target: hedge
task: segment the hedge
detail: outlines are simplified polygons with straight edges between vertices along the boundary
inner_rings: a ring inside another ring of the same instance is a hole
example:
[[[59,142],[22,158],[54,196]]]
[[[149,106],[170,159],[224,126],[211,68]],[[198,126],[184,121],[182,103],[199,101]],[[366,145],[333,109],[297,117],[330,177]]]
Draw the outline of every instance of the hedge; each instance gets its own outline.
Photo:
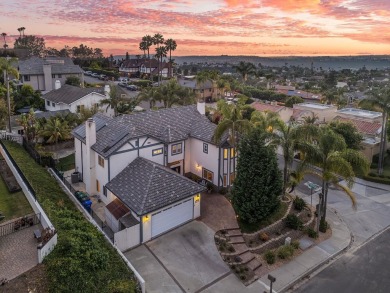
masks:
[[[2,142],[37,194],[37,199],[57,230],[58,236],[58,244],[50,255],[44,259],[46,275],[50,292],[136,292],[138,287],[133,273],[97,228],[87,221],[68,196],[61,188],[55,178],[51,176],[47,170],[36,163],[20,145],[9,141]]]
[[[377,183],[385,184],[390,185],[390,179],[388,178],[375,177],[371,176],[367,175],[369,176],[363,176],[363,179],[369,181]]]

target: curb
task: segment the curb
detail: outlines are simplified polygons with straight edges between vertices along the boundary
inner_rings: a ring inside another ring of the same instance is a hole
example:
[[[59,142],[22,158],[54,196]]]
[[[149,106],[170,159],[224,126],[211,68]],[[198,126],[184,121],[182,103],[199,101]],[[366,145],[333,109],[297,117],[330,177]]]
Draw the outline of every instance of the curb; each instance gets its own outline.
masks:
[[[354,236],[346,223],[340,218],[338,214],[333,211],[332,211],[347,227],[349,231],[350,235],[350,241],[348,245],[341,249],[337,252],[331,255],[326,259],[309,269],[304,273],[290,282],[286,285],[277,291],[279,293],[283,293],[287,292],[292,289],[294,289],[293,286],[307,278],[311,274],[319,269],[323,266],[332,262],[340,255],[350,249],[354,241]]]

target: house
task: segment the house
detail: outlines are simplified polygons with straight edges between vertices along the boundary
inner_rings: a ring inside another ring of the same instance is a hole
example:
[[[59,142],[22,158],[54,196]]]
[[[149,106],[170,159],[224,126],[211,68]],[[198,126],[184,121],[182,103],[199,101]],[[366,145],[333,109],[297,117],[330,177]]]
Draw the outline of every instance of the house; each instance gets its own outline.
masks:
[[[124,76],[133,77],[139,77],[142,75],[148,75],[157,76],[160,72],[162,75],[162,77],[172,77],[172,72],[171,68],[170,63],[164,62],[160,62],[156,59],[141,58],[139,59],[131,59],[123,61],[120,65],[118,69],[120,74]]]
[[[337,111],[337,115],[334,120],[349,122],[355,126],[358,131],[362,134],[363,138],[361,151],[371,163],[372,161],[372,157],[380,152],[380,137],[382,130],[382,113],[353,108],[345,108]]]
[[[205,102],[195,105],[149,111],[111,118],[99,113],[74,130],[76,171],[80,172],[80,178],[85,184],[87,193],[98,194],[106,205],[105,212],[108,223],[115,233],[116,240],[123,249],[145,242],[167,231],[199,216],[200,193],[205,188],[185,177],[197,175],[204,183],[209,182],[218,187],[229,187],[235,178],[236,154],[227,141],[227,135],[218,143],[214,142],[213,137],[216,125],[210,122],[205,115]]]
[[[60,80],[61,84],[65,84],[66,78],[70,76],[75,76],[79,78],[82,85],[84,82],[84,77],[82,69],[78,65],[74,65],[73,61],[67,57],[52,57],[40,58],[35,56],[28,59],[18,61],[18,68],[20,79],[24,84],[28,84],[32,86],[34,90],[42,91],[42,93],[46,93],[54,89],[56,80]]]
[[[178,83],[183,87],[189,88],[193,90],[197,98],[201,98],[205,100],[207,102],[211,102],[211,101],[216,99],[218,95],[218,90],[216,85],[212,80],[208,80],[204,82],[199,84],[196,80],[196,76],[185,76],[177,79]]]
[[[276,102],[272,102],[269,104],[259,102],[255,102],[251,104],[252,107],[258,111],[263,112],[273,112],[278,113],[281,119],[285,122],[289,122],[293,114],[293,110],[294,109],[283,106],[279,106]]]
[[[110,87],[107,85],[103,88],[82,88],[66,84],[62,86],[60,82],[56,80],[55,90],[49,92],[42,96],[45,101],[45,110],[50,111],[64,110],[66,109],[73,113],[79,113],[83,109],[90,109],[96,107],[100,109],[104,113],[109,116],[113,116],[113,109],[109,108],[107,110],[107,106],[101,105],[101,101],[105,99],[109,98]]]
[[[317,103],[310,103],[306,102],[304,103],[294,104],[293,107],[294,110],[309,111],[318,117],[318,121],[321,122],[328,122],[334,119],[336,116],[337,107],[333,105],[329,105]]]

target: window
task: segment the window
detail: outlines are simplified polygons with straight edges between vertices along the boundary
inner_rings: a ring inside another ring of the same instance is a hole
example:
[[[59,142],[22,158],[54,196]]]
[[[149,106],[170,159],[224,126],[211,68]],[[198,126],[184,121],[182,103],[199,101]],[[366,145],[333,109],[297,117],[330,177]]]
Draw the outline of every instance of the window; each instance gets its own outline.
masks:
[[[52,78],[54,79],[55,78],[55,74],[52,74]]]
[[[204,168],[203,169],[203,173],[202,171],[203,178],[211,182],[213,181],[213,176],[214,176],[213,172],[210,171]]]
[[[228,157],[228,149],[223,149],[224,154],[223,157],[225,159],[229,158]]]
[[[58,78],[62,78],[62,75],[60,74],[58,74]]]
[[[232,148],[230,150],[230,157],[233,158],[235,157],[235,150],[236,149]]]
[[[171,155],[174,155],[182,153],[182,143],[177,143],[179,144],[173,144],[171,147]]]
[[[55,107],[55,103],[53,101],[52,103],[52,107]]]
[[[207,154],[208,154],[208,144],[207,143],[203,143],[203,152]]]
[[[152,150],[152,155],[154,156],[159,155],[163,153],[163,148],[158,148],[160,149],[156,149]]]
[[[98,158],[98,164],[102,167],[104,168],[104,158],[99,155]]]
[[[77,108],[77,113],[79,113],[84,110],[84,105],[78,105]]]
[[[50,101],[47,100],[46,103],[47,106],[50,106]]]
[[[99,103],[95,103],[94,105],[95,109],[98,109],[99,107]]]
[[[234,172],[230,174],[230,184],[232,185],[234,181],[235,177],[235,173]]]
[[[100,185],[99,180],[96,180],[96,188],[97,192],[100,192]]]
[[[227,175],[223,175],[223,186],[226,187],[227,185]]]
[[[103,195],[107,197],[107,189],[104,184],[103,189]]]
[[[24,75],[23,77],[24,81],[30,81],[30,76],[28,75]]]

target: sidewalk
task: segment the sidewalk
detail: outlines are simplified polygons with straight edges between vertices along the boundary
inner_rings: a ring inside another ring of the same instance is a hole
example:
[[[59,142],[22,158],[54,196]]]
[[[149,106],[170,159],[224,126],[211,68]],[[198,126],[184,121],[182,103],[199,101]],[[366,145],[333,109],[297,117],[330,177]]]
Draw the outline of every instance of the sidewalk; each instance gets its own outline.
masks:
[[[346,224],[338,216],[334,211],[328,208],[327,213],[327,220],[331,227],[332,231],[332,236],[328,239],[318,244],[307,249],[300,255],[285,265],[269,273],[276,278],[276,282],[272,285],[276,293],[285,292],[301,280],[311,274],[325,264],[331,259],[345,251],[351,243],[351,233]],[[310,205],[310,196],[305,195],[297,192],[298,195],[306,200]],[[269,286],[268,276],[263,276],[260,280]],[[313,195],[313,206],[318,202],[318,196]]]

